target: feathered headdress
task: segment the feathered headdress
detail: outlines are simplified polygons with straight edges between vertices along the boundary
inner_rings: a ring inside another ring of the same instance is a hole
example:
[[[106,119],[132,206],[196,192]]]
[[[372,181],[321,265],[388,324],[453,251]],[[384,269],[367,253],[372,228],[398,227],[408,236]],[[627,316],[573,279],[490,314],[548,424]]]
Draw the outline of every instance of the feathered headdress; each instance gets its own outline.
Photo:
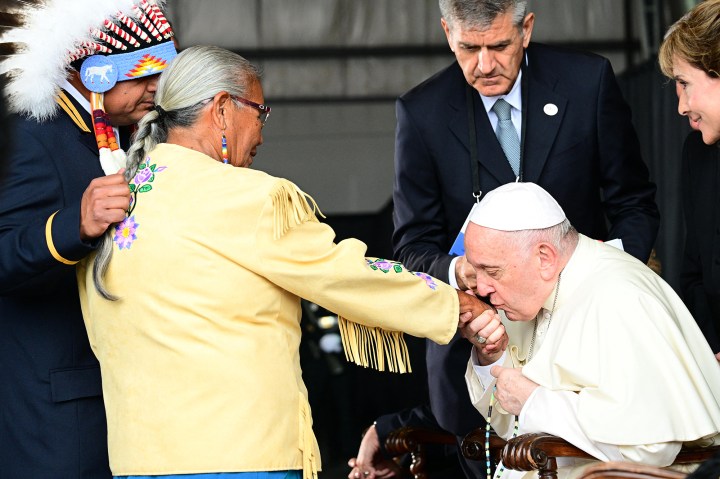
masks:
[[[56,112],[55,97],[73,62],[97,54],[109,58],[120,55],[118,66],[128,69],[129,64],[138,69],[129,77],[126,71],[116,72],[117,81],[128,80],[159,72],[175,54],[171,29],[160,8],[164,2],[155,0],[38,0],[30,2],[22,1],[10,2],[9,14],[14,16],[18,26],[5,32],[0,39],[0,52],[3,44],[12,46],[19,50],[16,54],[8,56],[0,65],[0,73],[11,75],[7,90],[11,110],[41,121],[50,117]],[[139,61],[145,54],[155,58],[145,64]],[[20,4],[12,9],[12,3]]]
[[[73,68],[79,69],[82,82],[92,93],[91,103],[94,126],[102,161],[110,152],[103,153],[103,149],[118,150],[103,107],[103,94],[118,82],[160,73],[176,55],[172,30],[162,11],[164,0],[20,0],[14,2],[0,1],[0,55],[4,55],[0,64],[0,73],[8,78],[5,93],[10,111],[41,121],[51,118],[57,111],[60,86]],[[115,163],[122,165],[125,157],[119,150]],[[107,165],[110,170],[117,169],[112,165]]]

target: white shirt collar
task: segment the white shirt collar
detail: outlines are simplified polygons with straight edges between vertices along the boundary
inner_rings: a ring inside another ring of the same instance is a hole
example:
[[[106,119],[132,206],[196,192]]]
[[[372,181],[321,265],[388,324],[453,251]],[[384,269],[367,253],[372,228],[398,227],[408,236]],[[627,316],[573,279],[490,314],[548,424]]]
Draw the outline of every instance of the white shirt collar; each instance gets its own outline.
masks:
[[[82,108],[92,117],[92,114],[90,101],[83,96],[67,79],[63,79],[60,87],[64,90],[75,99]],[[116,137],[120,142],[120,133],[118,127],[112,126]]]

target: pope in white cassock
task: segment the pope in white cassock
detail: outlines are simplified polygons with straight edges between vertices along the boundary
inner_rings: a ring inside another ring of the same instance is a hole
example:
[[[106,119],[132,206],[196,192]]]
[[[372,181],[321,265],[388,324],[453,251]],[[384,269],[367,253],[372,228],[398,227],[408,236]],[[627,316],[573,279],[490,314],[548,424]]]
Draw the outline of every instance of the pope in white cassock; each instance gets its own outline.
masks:
[[[484,296],[503,314],[487,311],[462,334],[475,345],[466,375],[471,400],[500,436],[507,439],[516,434],[543,432],[562,437],[602,461],[629,461],[658,466],[670,465],[684,443],[719,444],[720,440],[720,365],[686,307],[670,286],[644,264],[620,250],[576,233],[555,200],[539,186],[529,183],[511,183],[489,192],[472,215],[465,239],[467,260],[477,269],[477,294]],[[575,475],[588,461],[558,462],[560,478]],[[506,479],[536,474],[509,470],[499,466],[496,473]]]

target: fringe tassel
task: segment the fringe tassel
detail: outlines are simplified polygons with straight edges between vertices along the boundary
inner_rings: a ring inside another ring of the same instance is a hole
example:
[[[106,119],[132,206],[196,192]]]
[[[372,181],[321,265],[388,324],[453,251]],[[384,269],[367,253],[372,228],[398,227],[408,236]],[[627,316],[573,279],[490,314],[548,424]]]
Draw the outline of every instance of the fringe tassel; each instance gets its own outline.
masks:
[[[273,192],[271,192],[275,214],[274,221],[274,239],[276,240],[282,237],[292,228],[303,223],[310,221],[318,222],[316,214],[326,218],[320,211],[314,199],[302,191],[289,181],[281,181],[276,186]]]
[[[388,371],[401,373],[412,372],[408,349],[402,333],[395,331],[391,332],[378,328],[372,328],[349,321],[339,316],[339,327],[346,358],[349,361],[364,367],[370,367],[379,371]]]
[[[318,461],[314,453],[314,447],[315,441],[312,429],[312,418],[309,404],[301,394],[300,402],[300,431],[299,431],[301,443],[300,448],[302,452],[303,472],[303,479],[318,479]]]

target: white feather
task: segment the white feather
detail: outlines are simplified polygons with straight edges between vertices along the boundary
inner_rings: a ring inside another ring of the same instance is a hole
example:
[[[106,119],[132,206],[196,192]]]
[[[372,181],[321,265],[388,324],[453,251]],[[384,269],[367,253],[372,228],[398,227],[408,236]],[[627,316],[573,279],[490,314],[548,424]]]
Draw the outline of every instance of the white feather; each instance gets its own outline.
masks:
[[[120,149],[113,151],[108,148],[101,148],[99,151],[99,156],[101,167],[106,175],[117,173],[120,169],[125,167],[126,164],[124,151]]]
[[[76,48],[79,43],[92,40],[90,33],[92,28],[102,28],[105,19],[109,19],[120,12],[134,18],[132,10],[133,0],[47,0],[43,7],[30,7],[25,13],[29,16],[26,28],[11,29],[0,41],[17,42],[25,44],[23,51],[10,57],[0,65],[0,73],[11,72],[11,78],[6,88],[10,110],[30,117],[38,121],[42,121],[52,117],[57,110],[55,99],[62,81],[67,77],[69,70],[68,54]],[[165,2],[150,2],[160,4]]]

